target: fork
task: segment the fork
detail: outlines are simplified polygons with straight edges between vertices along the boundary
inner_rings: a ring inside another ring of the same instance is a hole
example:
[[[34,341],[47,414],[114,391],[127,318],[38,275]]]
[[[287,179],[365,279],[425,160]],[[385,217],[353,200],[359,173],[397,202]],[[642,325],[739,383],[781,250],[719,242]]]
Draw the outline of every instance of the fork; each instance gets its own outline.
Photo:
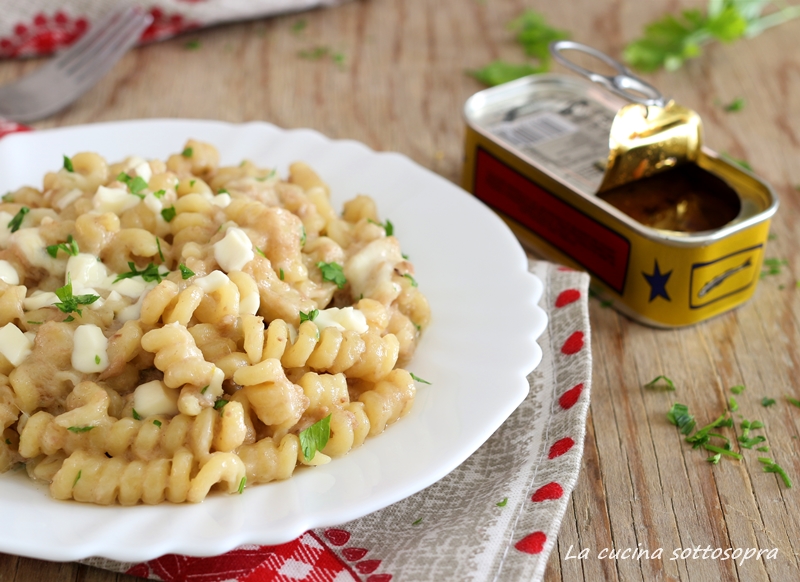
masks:
[[[113,12],[97,23],[73,46],[37,70],[19,80],[0,87],[0,115],[14,121],[26,123],[46,117],[64,108],[97,83],[100,79],[136,42],[153,18],[137,6],[130,6]]]

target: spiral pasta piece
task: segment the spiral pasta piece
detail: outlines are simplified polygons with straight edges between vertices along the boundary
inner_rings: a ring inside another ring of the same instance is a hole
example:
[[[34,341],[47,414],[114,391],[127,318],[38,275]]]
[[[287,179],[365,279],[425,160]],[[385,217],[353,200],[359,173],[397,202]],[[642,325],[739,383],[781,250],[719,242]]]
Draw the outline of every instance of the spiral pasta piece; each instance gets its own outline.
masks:
[[[373,388],[364,392],[357,399],[364,404],[364,409],[370,423],[369,436],[377,435],[384,431],[387,425],[394,422],[409,411],[414,400],[416,389],[414,381],[409,372],[402,369],[395,369],[385,378],[375,384]]]
[[[293,434],[286,434],[277,443],[269,436],[253,444],[241,446],[238,452],[239,457],[244,463],[246,468],[247,482],[251,484],[262,483],[290,478],[293,473],[297,463],[300,452],[299,438]]]
[[[198,386],[209,385],[213,379],[215,366],[204,360],[202,352],[197,347],[192,336],[187,329],[176,322],[148,331],[141,339],[142,349],[155,354],[155,366],[164,373],[164,383],[171,388],[177,388],[187,384]]]

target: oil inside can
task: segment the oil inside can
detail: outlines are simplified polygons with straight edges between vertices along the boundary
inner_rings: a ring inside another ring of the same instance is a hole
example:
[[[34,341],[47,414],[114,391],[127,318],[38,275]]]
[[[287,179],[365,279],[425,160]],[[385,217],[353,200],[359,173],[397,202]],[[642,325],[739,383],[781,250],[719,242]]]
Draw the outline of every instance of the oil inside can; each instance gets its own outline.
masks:
[[[700,232],[718,229],[734,220],[741,211],[740,197],[728,183],[716,175],[692,163],[685,163],[645,178],[626,183],[598,194],[598,198],[602,199],[643,225],[656,229],[681,232]]]

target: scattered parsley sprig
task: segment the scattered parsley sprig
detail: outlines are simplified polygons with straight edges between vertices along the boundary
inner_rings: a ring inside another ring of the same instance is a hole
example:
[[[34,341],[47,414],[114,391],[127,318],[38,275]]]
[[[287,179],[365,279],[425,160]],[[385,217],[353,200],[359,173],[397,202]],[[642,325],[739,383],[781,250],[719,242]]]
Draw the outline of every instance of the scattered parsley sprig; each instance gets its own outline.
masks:
[[[61,300],[53,305],[64,313],[71,314],[75,312],[82,316],[82,311],[79,306],[92,304],[100,298],[98,295],[93,295],[89,294],[74,296],[70,275],[68,273],[68,280],[67,284],[60,288],[56,289],[55,294]],[[64,321],[73,321],[74,317],[70,315]]]
[[[142,271],[138,270],[135,263],[129,260],[128,265],[131,271],[119,274],[115,279],[114,283],[124,279],[131,278],[140,275],[145,282],[155,282],[160,283],[162,280],[169,272],[160,272],[158,266],[151,262]]]
[[[52,258],[56,258],[59,250],[62,250],[70,256],[77,256],[79,253],[79,249],[77,243],[71,235],[68,235],[66,243],[61,243],[47,246],[46,251]]]
[[[341,265],[334,262],[328,263],[321,261],[316,264],[321,271],[323,280],[335,283],[339,289],[342,289],[345,285],[347,281]]]
[[[312,461],[317,451],[321,451],[327,444],[330,437],[330,423],[331,415],[329,415],[305,429],[299,433],[299,439],[304,458],[308,461]]]

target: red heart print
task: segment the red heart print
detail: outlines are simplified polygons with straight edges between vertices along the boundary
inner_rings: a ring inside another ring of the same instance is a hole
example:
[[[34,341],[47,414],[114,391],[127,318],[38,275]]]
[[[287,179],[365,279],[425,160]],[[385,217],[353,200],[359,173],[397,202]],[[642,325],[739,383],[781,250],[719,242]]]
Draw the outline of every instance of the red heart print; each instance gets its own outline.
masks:
[[[552,482],[543,486],[533,493],[531,500],[534,502],[539,502],[547,500],[552,500],[559,499],[563,494],[563,489],[557,482]]]
[[[356,563],[355,567],[360,573],[364,574],[368,574],[375,571],[381,564],[381,560],[366,560]]]
[[[566,410],[572,407],[577,401],[581,393],[583,388],[583,384],[582,383],[575,386],[563,394],[559,399],[559,403],[562,408]]]
[[[349,541],[350,537],[350,533],[344,530],[332,528],[325,531],[324,536],[335,546],[341,546],[345,544]]]
[[[553,459],[562,455],[569,451],[575,443],[573,439],[569,437],[565,437],[555,442],[551,447],[548,456],[549,459]]]
[[[342,553],[347,560],[353,562],[358,561],[366,555],[368,551],[367,549],[355,547],[343,549]]]
[[[523,538],[516,543],[514,547],[519,551],[530,554],[539,554],[542,550],[547,538],[544,532],[536,531]]]
[[[392,574],[381,573],[383,574],[376,574],[369,576],[366,580],[366,582],[390,582],[392,578]]]
[[[577,353],[584,346],[584,334],[580,331],[576,331],[566,339],[560,351],[566,355],[571,355]]]
[[[575,289],[567,289],[559,294],[554,305],[558,308],[563,307],[580,299],[581,294],[579,290]]]

